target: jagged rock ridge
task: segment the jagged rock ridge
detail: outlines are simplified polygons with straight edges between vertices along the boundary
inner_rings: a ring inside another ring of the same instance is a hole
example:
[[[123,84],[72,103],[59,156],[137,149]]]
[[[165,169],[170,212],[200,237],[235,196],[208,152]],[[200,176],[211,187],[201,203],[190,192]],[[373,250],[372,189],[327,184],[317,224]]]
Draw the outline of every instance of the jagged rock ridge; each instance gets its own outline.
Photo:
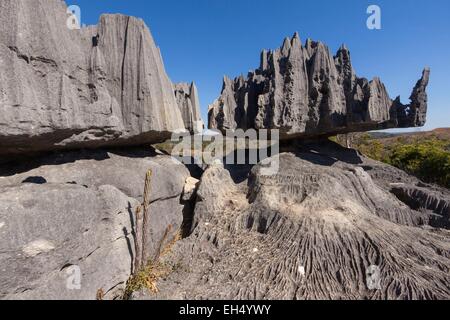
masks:
[[[303,47],[297,32],[291,39],[286,38],[281,48],[274,51],[262,51],[260,68],[245,77],[241,76],[233,80],[225,76],[221,96],[209,107],[209,127],[215,130],[259,128],[281,129],[282,138],[292,138],[306,136],[323,135],[380,129],[424,126],[426,120],[427,104],[426,88],[429,81],[430,69],[425,69],[411,96],[411,105],[402,105],[399,98],[392,101],[380,79],[376,78],[371,81],[357,77],[351,63],[349,50],[343,45],[333,57],[325,44],[308,40]]]
[[[0,2],[0,20],[3,29],[0,35],[0,135],[1,155],[21,154],[62,148],[95,147],[114,145],[124,145],[159,142],[167,139],[173,131],[185,129],[182,117],[177,105],[172,84],[165,71],[159,48],[155,44],[149,29],[141,19],[120,15],[102,15],[98,25],[71,31],[67,26],[68,13],[65,3],[59,0],[6,0]]]
[[[189,85],[188,83],[179,83],[174,85],[176,99],[184,122],[184,124],[187,130],[194,134],[202,132],[204,128],[203,122],[201,118],[200,105],[197,87],[194,82]]]

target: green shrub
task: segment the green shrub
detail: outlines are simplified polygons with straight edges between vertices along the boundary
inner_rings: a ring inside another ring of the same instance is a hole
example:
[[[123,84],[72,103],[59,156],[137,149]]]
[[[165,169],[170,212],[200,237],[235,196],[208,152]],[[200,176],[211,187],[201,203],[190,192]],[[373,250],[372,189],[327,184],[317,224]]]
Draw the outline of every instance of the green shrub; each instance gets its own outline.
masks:
[[[355,134],[351,137],[351,146],[356,149],[366,156],[375,160],[387,163],[403,170],[415,176],[428,183],[435,183],[445,187],[450,188],[450,140],[446,138],[440,138],[434,135],[420,136],[419,135],[401,136],[389,139],[378,139],[367,133]],[[334,140],[345,146],[348,137],[337,136]]]
[[[447,143],[436,139],[430,139],[412,144],[402,145],[398,144],[393,147],[389,161],[393,165],[409,173],[414,175],[427,182],[437,183],[450,189],[450,154]]]

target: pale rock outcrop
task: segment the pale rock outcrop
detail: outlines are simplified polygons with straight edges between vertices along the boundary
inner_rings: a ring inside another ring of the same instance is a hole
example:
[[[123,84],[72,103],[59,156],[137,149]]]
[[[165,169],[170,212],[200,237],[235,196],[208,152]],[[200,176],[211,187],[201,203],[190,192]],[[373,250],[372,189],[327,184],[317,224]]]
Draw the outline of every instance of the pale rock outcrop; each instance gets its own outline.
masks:
[[[159,48],[155,44],[149,29],[141,19],[120,15],[102,15],[98,25],[72,30],[67,27],[69,17],[65,3],[59,0],[5,0],[0,2],[0,22],[2,26],[0,41],[0,155],[4,156],[67,148],[94,148],[104,146],[118,146],[160,142],[169,138],[171,132],[185,129],[175,97],[172,84],[165,71]]]
[[[224,77],[222,94],[209,108],[209,128],[222,130],[249,129],[280,129],[282,139],[328,135],[358,131],[365,131],[390,128],[399,128],[423,126],[426,120],[427,104],[426,88],[428,84],[430,71],[425,69],[411,96],[411,105],[402,105],[398,97],[394,102],[390,99],[385,87],[378,77],[370,81],[356,76],[351,63],[349,50],[343,45],[334,57],[324,43],[307,40],[303,47],[297,32],[292,38],[286,38],[281,48],[273,51],[262,51],[260,68],[249,73],[247,77],[240,76],[233,80]]]
[[[194,134],[201,133],[204,128],[204,124],[201,118],[200,105],[197,87],[194,82],[190,84],[186,83],[179,83],[174,85],[175,94],[177,101],[185,126],[187,130]]]
[[[153,170],[149,208],[150,224],[147,230],[149,255],[146,259],[154,260],[169,242],[181,232],[186,207],[182,198],[183,189],[189,173],[185,166],[166,156],[159,155],[147,150],[131,149],[126,152],[101,150],[80,152],[65,152],[21,163],[2,166],[0,173],[0,271],[0,299],[71,299],[94,300],[98,292],[103,292],[105,299],[121,298],[132,271],[135,251],[136,211],[143,201],[144,182],[147,170]]]

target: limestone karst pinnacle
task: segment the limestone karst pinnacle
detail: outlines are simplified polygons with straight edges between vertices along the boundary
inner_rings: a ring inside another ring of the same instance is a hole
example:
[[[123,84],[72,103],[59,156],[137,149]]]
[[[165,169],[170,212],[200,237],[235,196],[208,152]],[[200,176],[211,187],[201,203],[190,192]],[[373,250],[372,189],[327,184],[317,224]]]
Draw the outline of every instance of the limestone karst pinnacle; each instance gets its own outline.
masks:
[[[330,51],[325,44],[308,39],[303,47],[298,32],[291,38],[286,38],[279,49],[272,51],[262,50],[260,66],[257,70],[249,72],[247,77],[240,76],[233,80],[225,76],[221,95],[209,108],[209,128],[222,130],[231,129],[280,129],[282,138],[295,138],[392,128],[420,127],[426,123],[427,99],[426,89],[429,79],[430,71],[427,67],[413,91],[410,104],[404,106],[399,99],[391,100],[384,85],[378,77],[371,81],[357,77],[351,63],[350,52],[346,46],[342,45],[335,56],[331,55]]]
[[[0,155],[13,155],[67,148],[94,148],[106,146],[120,146],[159,142],[169,139],[172,131],[185,130],[182,116],[177,104],[172,84],[165,71],[159,48],[155,44],[150,32],[143,20],[118,14],[101,15],[98,25],[71,31],[66,24],[68,17],[66,4],[59,0],[1,0],[0,5],[0,21],[2,25],[0,36]]]
[[[186,129],[191,133],[196,134],[202,132],[204,126],[203,122],[201,118],[200,105],[197,87],[193,81],[191,84],[185,83],[179,83],[174,85],[175,94],[177,101]]]

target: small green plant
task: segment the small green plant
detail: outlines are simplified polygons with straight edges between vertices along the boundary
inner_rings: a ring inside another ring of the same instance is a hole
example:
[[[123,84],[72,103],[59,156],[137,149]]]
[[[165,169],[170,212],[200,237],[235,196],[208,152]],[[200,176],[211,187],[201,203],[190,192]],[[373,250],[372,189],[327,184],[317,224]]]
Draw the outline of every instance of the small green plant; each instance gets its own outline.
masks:
[[[137,272],[128,280],[127,285],[125,291],[125,298],[129,298],[133,292],[139,291],[146,288],[150,292],[155,294],[158,293],[157,281],[163,277],[165,277],[170,274],[171,270],[170,266],[167,265],[160,262],[149,261],[144,267]]]
[[[134,266],[133,273],[137,272],[142,266],[142,223],[141,206],[136,207],[135,218],[135,249]]]
[[[161,249],[159,254],[155,260],[150,260],[133,274],[127,282],[123,299],[128,300],[134,292],[146,289],[151,293],[157,294],[158,292],[157,282],[162,278],[167,277],[171,273],[181,268],[181,265],[178,263],[171,265],[167,263],[161,262],[161,258],[167,255],[171,252],[174,245],[182,238],[181,229],[170,242],[169,242]]]
[[[137,207],[135,214],[135,255],[132,275],[127,282],[123,298],[128,300],[134,292],[146,288],[151,292],[158,293],[157,283],[158,279],[167,275],[171,272],[171,268],[160,261],[161,257],[169,253],[176,242],[181,239],[181,231],[179,231],[173,239],[163,249],[163,246],[172,229],[172,225],[168,226],[160,243],[158,253],[154,259],[149,259],[148,244],[148,239],[150,219],[150,215],[149,211],[150,207],[151,182],[152,182],[153,171],[151,169],[146,172],[143,199],[143,203]]]
[[[142,236],[142,247],[141,264],[141,268],[143,268],[145,259],[148,259],[149,255],[148,248],[148,236],[150,228],[149,226],[150,222],[150,218],[149,209],[150,205],[151,183],[153,173],[151,169],[149,169],[146,175],[143,200],[144,201],[142,206],[143,208]]]

